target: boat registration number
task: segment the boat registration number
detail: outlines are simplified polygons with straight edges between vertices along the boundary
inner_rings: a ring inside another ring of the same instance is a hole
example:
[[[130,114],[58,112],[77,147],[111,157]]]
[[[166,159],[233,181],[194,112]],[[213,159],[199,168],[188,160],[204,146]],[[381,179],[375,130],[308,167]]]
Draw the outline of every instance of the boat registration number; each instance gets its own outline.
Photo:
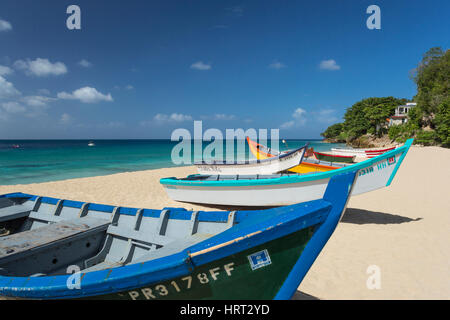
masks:
[[[205,272],[201,272],[196,274],[192,274],[169,282],[171,283],[164,282],[165,284],[160,283],[149,287],[145,287],[128,292],[129,297],[133,300],[137,300],[144,299],[149,300],[167,296],[172,293],[177,293],[191,289],[193,286],[194,282],[203,285],[217,280],[220,274],[225,274],[230,278],[233,270],[234,262],[232,262],[219,267],[212,268]]]

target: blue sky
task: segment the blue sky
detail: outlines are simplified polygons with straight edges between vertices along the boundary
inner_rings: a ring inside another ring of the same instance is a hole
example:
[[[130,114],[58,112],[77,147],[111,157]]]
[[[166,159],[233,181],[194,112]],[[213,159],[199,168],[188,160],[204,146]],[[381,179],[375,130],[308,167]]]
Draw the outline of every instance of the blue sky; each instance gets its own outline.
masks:
[[[449,1],[411,1],[401,0],[379,1],[350,0],[340,1],[136,1],[31,1],[3,0],[0,4],[0,139],[32,139],[168,138],[175,128],[193,129],[193,120],[203,120],[203,128],[280,128],[280,136],[286,138],[318,138],[327,126],[340,120],[348,107],[361,99],[374,96],[392,96],[411,99],[416,93],[415,85],[409,76],[427,50],[433,46],[450,47]],[[81,9],[81,30],[69,30],[66,26],[66,7],[76,3]],[[381,8],[381,30],[368,30],[366,8],[374,3]]]

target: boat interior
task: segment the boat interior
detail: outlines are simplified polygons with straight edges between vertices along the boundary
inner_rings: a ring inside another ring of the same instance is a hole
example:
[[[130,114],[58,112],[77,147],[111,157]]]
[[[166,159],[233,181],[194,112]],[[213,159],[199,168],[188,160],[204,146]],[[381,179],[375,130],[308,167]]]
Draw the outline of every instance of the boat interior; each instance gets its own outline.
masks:
[[[75,265],[83,272],[107,269],[124,265],[148,261],[173,254],[222,232],[230,228],[247,217],[248,213],[227,212],[221,211],[214,212],[188,211],[182,208],[166,208],[162,210],[140,209],[102,205],[21,194],[0,196],[0,225],[7,230],[0,238],[0,276],[27,276],[36,277],[50,275],[67,274],[67,267]]]
[[[350,165],[352,164],[345,163],[335,162],[326,161],[313,158],[304,158],[302,162],[305,162],[311,164],[315,164],[329,166],[342,168]]]
[[[195,174],[182,178],[170,178],[183,181],[216,181],[237,180],[249,180],[270,179],[283,177],[290,176],[294,176],[303,175],[305,174],[293,173],[281,173],[277,174],[269,174],[243,175],[213,175]]]
[[[169,179],[184,181],[216,181],[239,180],[252,180],[269,179],[273,179],[283,177],[305,175],[320,173],[319,171],[315,172],[301,173],[295,173],[286,171],[281,173],[273,174],[267,174],[245,175],[215,175],[195,174],[182,178],[177,178],[173,177]],[[342,168],[352,164],[348,164],[338,163],[320,160],[310,159],[302,161],[313,164],[317,164]]]
[[[288,152],[280,154],[274,157],[263,159],[243,159],[238,162],[230,163],[225,161],[221,159],[220,160],[210,159],[208,161],[204,161],[194,162],[194,165],[200,166],[203,165],[226,165],[224,166],[231,165],[246,165],[257,164],[276,161],[280,159],[284,158],[290,155],[299,151],[303,150],[303,154],[304,154],[307,148],[308,144],[304,146]]]

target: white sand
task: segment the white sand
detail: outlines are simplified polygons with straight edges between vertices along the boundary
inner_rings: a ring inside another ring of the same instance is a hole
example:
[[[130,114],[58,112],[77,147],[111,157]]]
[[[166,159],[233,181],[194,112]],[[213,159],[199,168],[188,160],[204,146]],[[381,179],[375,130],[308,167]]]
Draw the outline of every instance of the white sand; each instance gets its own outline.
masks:
[[[450,299],[450,187],[450,150],[436,147],[412,147],[406,157],[391,186],[383,189],[354,197],[349,201],[348,208],[341,222],[333,235],[299,287],[299,291],[320,299]],[[162,208],[166,206],[184,207],[188,209],[212,209],[196,205],[176,202],[169,199],[159,182],[160,178],[171,176],[181,177],[197,172],[193,166],[116,174],[112,175],[27,185],[0,186],[0,193],[19,192],[98,203],[143,208]],[[370,265],[379,266],[381,289],[367,289],[366,282],[369,276],[366,271]],[[297,298],[306,298],[298,293]]]

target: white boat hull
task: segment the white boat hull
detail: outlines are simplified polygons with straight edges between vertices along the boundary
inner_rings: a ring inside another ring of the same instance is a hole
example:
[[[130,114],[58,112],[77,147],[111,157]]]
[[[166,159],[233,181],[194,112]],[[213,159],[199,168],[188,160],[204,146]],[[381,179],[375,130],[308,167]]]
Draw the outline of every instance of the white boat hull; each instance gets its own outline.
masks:
[[[301,182],[263,185],[254,184],[245,186],[204,186],[194,185],[190,186],[182,185],[163,185],[170,198],[177,201],[221,205],[250,206],[275,206],[288,205],[322,198],[329,180],[329,178]],[[356,181],[351,195],[357,195],[381,188],[386,186],[399,160],[401,153],[399,153],[390,158],[380,160],[365,168],[358,170]]]
[[[228,175],[238,175],[275,174],[292,168],[300,164],[306,149],[305,147],[290,154],[281,154],[280,156],[262,160],[256,160],[246,163],[226,164],[228,163],[214,164],[209,164],[205,163],[199,164],[195,164],[199,173],[200,174],[209,175],[213,174]]]
[[[332,148],[331,150],[333,154],[343,156],[354,156],[357,158],[371,158],[382,154],[386,152],[382,149],[350,149]]]

